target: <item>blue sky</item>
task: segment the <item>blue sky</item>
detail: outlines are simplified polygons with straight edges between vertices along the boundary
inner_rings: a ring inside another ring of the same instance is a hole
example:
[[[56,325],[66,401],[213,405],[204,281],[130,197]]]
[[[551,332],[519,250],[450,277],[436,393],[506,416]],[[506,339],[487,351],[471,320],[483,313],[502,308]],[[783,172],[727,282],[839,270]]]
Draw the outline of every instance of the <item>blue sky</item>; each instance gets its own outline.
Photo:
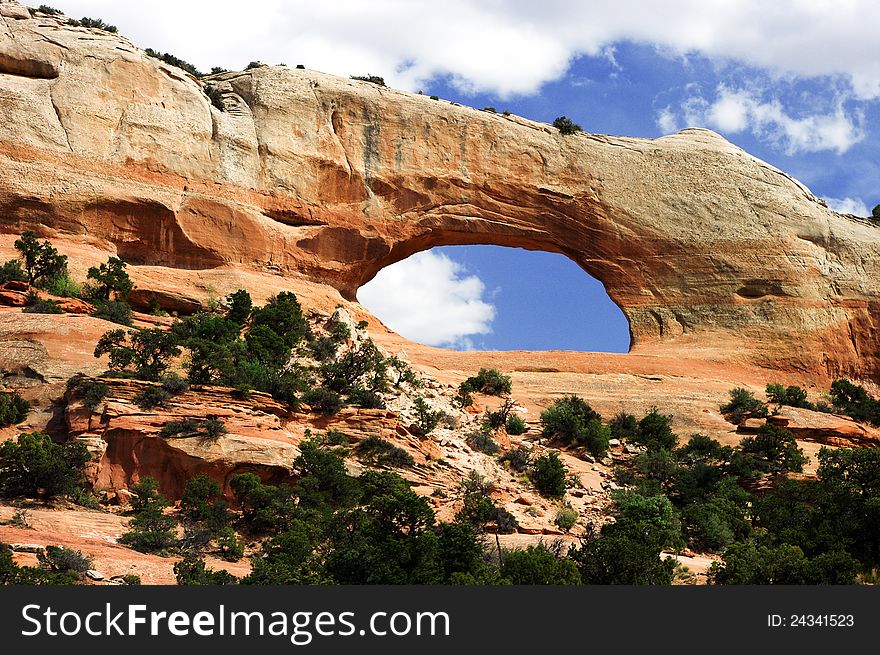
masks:
[[[53,4],[71,16],[100,17],[114,24],[137,45],[173,53],[205,70],[217,65],[240,70],[248,61],[285,62],[336,74],[379,74],[397,88],[428,93],[477,107],[491,106],[547,123],[563,113],[591,132],[654,137],[689,126],[710,127],[755,155],[792,174],[839,210],[865,215],[880,199],[880,40],[880,4],[872,0],[614,0],[444,0],[336,0],[319,4],[311,0],[201,0],[124,3],[113,0],[58,0]],[[595,281],[559,256],[485,247],[459,247],[420,253],[383,271],[358,294],[362,302],[404,335],[427,344],[458,348],[626,350],[626,323]],[[392,289],[399,302],[388,304]]]

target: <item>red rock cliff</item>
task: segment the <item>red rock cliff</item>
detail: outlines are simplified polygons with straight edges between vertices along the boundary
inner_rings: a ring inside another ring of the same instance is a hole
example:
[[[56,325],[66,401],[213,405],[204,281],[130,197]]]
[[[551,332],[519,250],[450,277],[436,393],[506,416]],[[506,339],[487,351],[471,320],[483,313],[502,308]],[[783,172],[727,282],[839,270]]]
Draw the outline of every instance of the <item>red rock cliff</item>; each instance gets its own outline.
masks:
[[[682,334],[734,340],[757,363],[784,370],[880,379],[880,230],[867,222],[830,211],[800,183],[706,130],[690,130],[653,140],[586,134],[565,137],[549,126],[306,70],[269,67],[196,79],[145,54],[121,36],[68,25],[48,16],[29,17],[16,2],[0,5],[0,230],[10,233],[37,227],[47,236],[76,235],[136,263],[195,269],[227,265],[301,275],[333,286],[349,298],[382,267],[432,245],[497,244],[564,253],[601,281],[629,318],[634,345],[672,340]],[[208,84],[222,92],[226,111],[214,109],[204,92]]]

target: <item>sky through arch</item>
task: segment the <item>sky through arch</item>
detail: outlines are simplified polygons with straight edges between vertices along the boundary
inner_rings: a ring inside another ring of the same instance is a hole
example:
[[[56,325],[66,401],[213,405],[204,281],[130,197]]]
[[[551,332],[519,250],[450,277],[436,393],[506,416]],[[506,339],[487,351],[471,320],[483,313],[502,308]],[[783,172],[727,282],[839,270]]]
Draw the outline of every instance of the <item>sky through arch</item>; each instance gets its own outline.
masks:
[[[459,349],[496,350],[566,350],[608,352],[629,352],[629,325],[623,313],[608,296],[602,284],[563,255],[497,246],[446,246],[418,253],[381,271],[357,292],[359,301],[387,325],[406,338],[428,345]]]

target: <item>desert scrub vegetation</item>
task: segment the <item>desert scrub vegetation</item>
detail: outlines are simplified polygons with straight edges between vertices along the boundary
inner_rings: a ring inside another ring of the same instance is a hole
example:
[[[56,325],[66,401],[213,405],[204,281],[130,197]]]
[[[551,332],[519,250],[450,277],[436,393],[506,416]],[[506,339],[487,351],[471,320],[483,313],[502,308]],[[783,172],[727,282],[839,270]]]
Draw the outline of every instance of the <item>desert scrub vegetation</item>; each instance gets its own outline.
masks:
[[[583,131],[581,126],[565,116],[560,116],[553,121],[552,125],[559,130],[560,134],[565,135],[571,135]]]
[[[511,393],[512,387],[511,378],[503,374],[496,369],[489,369],[481,368],[477,375],[467,378],[459,387],[460,391],[465,394],[474,393],[479,393],[498,396]]]
[[[143,51],[149,56],[158,59],[169,65],[179,68],[187,72],[196,77],[202,77],[205,75],[192,64],[170,53],[165,53],[156,51],[151,48],[147,48]]]
[[[350,76],[350,79],[355,80],[368,82],[380,86],[385,87],[386,85],[384,78],[380,76],[368,74],[369,75],[359,75],[361,76],[354,75]]]
[[[210,85],[206,85],[204,88],[205,93],[212,105],[217,109],[221,111],[226,111],[226,107],[222,92],[216,86]]]
[[[354,452],[363,462],[376,466],[387,466],[397,468],[408,468],[413,466],[415,462],[412,456],[405,450],[384,439],[371,435],[357,444],[354,448]]]
[[[117,33],[119,29],[114,25],[109,24],[98,18],[92,18],[84,17],[78,20],[72,18],[68,22],[69,25],[102,30],[111,33]]]
[[[40,432],[20,434],[16,440],[10,439],[0,443],[0,498],[38,498],[44,501],[50,501],[64,497],[75,498],[85,487],[84,475],[85,465],[93,458],[83,443],[72,441],[57,445],[47,434]]]
[[[92,558],[78,551],[59,546],[49,545],[37,555],[38,566],[21,566],[15,562],[11,548],[6,544],[0,543],[0,586],[13,585],[71,585],[79,583],[83,578],[83,574],[92,567]]]
[[[588,403],[576,395],[570,395],[559,399],[540,414],[543,437],[568,445],[585,447],[595,457],[603,457],[607,451],[610,438],[610,429],[602,423],[602,416],[590,407]]]
[[[760,418],[768,416],[769,412],[765,403],[755,398],[754,394],[746,389],[741,387],[736,387],[729,392],[729,401],[720,407],[720,412],[733,423],[738,425],[748,418]]]
[[[27,416],[30,410],[30,403],[19,395],[17,392],[0,392],[0,427],[5,427],[17,424],[23,421]]]
[[[561,499],[566,493],[566,468],[555,451],[550,452],[534,460],[531,466],[530,477],[538,492],[543,496],[553,499]]]
[[[498,443],[494,440],[487,430],[482,429],[471,432],[467,437],[466,442],[472,449],[490,455],[496,455],[500,450]]]

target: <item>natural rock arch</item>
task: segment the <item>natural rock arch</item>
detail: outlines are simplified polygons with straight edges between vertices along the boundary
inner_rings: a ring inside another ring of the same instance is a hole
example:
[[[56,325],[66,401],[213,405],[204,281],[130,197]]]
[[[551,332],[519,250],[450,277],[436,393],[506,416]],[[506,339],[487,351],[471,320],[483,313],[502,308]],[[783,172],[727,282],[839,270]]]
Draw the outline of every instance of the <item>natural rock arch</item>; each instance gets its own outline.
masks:
[[[824,376],[841,374],[880,379],[880,231],[869,222],[831,212],[800,183],[706,130],[690,130],[654,140],[585,134],[563,137],[552,127],[310,71],[275,67],[211,76],[203,82],[142,53],[121,37],[86,31],[43,16],[6,21],[7,33],[0,34],[0,77],[6,117],[0,128],[0,228],[10,233],[34,226],[47,235],[76,235],[148,263],[193,268],[232,265],[302,276],[333,286],[348,298],[381,267],[429,246],[475,243],[507,245],[564,253],[600,281],[629,318],[634,346],[685,338],[716,352],[726,349],[755,363]],[[201,85],[211,84],[223,94],[228,111],[213,109]],[[31,75],[45,68],[52,76]]]

